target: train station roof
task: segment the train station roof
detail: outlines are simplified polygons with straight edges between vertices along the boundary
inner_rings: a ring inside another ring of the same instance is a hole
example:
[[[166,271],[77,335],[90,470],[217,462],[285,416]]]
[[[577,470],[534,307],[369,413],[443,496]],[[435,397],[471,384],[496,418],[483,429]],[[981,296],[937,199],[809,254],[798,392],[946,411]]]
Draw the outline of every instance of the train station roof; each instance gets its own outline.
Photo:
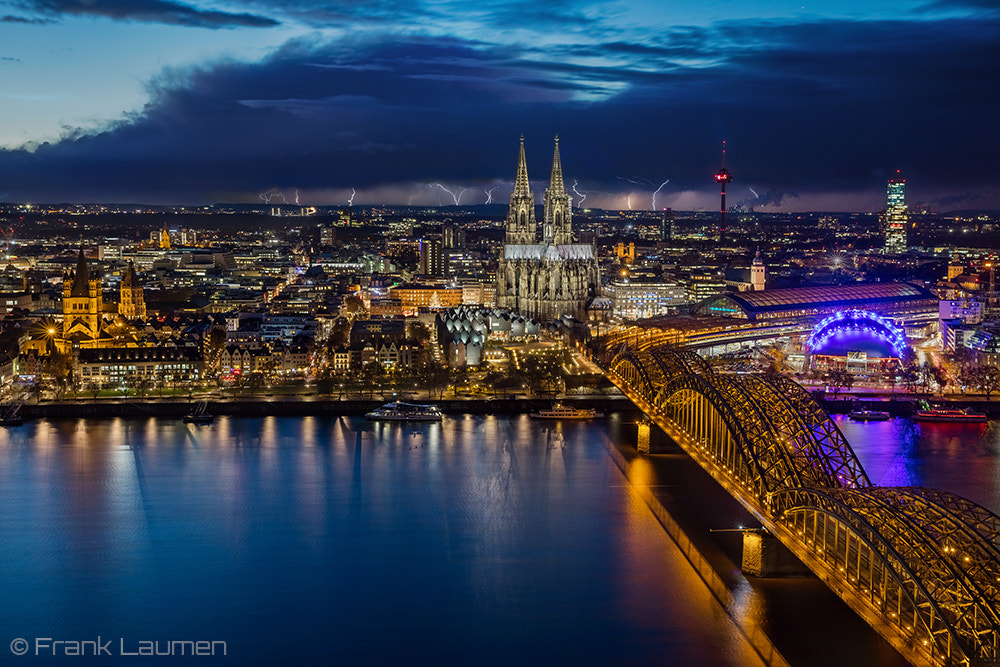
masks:
[[[776,289],[757,292],[732,292],[708,298],[695,308],[695,313],[712,316],[754,320],[770,319],[776,317],[823,314],[845,309],[869,310],[886,313],[916,314],[924,310],[937,310],[938,297],[925,288],[909,283],[867,283],[849,285]]]

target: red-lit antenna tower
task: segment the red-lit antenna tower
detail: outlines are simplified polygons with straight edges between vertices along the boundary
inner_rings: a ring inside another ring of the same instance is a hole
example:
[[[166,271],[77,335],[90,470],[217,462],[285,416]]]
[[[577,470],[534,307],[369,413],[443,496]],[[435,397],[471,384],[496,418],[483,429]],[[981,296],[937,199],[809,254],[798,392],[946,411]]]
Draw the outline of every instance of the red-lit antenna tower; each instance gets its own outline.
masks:
[[[715,180],[721,185],[721,201],[720,216],[719,239],[722,240],[726,230],[726,184],[732,181],[732,176],[725,166],[726,150],[726,142],[723,140],[722,153],[722,166],[719,171],[715,173]]]

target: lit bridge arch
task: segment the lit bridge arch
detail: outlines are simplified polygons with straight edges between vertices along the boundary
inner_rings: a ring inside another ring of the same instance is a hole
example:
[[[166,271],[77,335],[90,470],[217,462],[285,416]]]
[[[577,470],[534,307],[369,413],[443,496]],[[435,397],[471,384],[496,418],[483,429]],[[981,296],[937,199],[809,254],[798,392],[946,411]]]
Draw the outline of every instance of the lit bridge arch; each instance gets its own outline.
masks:
[[[874,487],[840,430],[802,387],[783,377],[716,374],[705,360],[692,352],[664,346],[637,349],[624,344],[604,357],[608,377],[816,574],[912,663],[931,665],[1000,665],[1000,516],[953,494],[920,488]]]

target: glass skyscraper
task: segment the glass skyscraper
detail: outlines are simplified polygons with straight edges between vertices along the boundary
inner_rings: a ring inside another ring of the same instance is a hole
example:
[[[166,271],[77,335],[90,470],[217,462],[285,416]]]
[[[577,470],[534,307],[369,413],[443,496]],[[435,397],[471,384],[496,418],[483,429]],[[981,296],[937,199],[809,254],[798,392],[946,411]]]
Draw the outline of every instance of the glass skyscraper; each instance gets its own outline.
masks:
[[[888,181],[887,196],[887,206],[885,214],[885,238],[884,253],[889,254],[904,253],[907,249],[907,211],[905,203],[905,181],[901,179],[892,179]]]

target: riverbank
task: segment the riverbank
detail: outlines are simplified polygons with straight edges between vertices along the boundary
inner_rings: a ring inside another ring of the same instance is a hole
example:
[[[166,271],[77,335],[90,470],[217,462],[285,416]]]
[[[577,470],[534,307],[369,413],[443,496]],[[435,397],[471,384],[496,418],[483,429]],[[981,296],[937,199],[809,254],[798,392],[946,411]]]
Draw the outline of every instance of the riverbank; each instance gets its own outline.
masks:
[[[290,396],[274,398],[244,398],[207,401],[207,412],[214,415],[249,416],[285,416],[358,415],[363,414],[393,399],[341,399],[313,396]],[[24,404],[20,413],[24,419],[61,418],[122,417],[131,418],[155,416],[180,418],[192,411],[196,402],[161,399],[94,399],[66,400]],[[437,405],[444,414],[521,414],[552,406],[552,399],[488,399],[453,398],[449,399],[409,401]],[[562,404],[608,412],[638,412],[637,408],[623,396],[559,398]]]
[[[874,410],[887,412],[894,416],[906,417],[912,416],[915,411],[922,408],[923,403],[955,409],[970,409],[985,413],[992,418],[1000,418],[1000,398],[988,400],[981,396],[956,396],[912,395],[891,397],[887,396],[839,396],[836,400],[824,397],[822,392],[814,392],[813,397],[828,414],[847,414],[855,410],[862,409]]]

